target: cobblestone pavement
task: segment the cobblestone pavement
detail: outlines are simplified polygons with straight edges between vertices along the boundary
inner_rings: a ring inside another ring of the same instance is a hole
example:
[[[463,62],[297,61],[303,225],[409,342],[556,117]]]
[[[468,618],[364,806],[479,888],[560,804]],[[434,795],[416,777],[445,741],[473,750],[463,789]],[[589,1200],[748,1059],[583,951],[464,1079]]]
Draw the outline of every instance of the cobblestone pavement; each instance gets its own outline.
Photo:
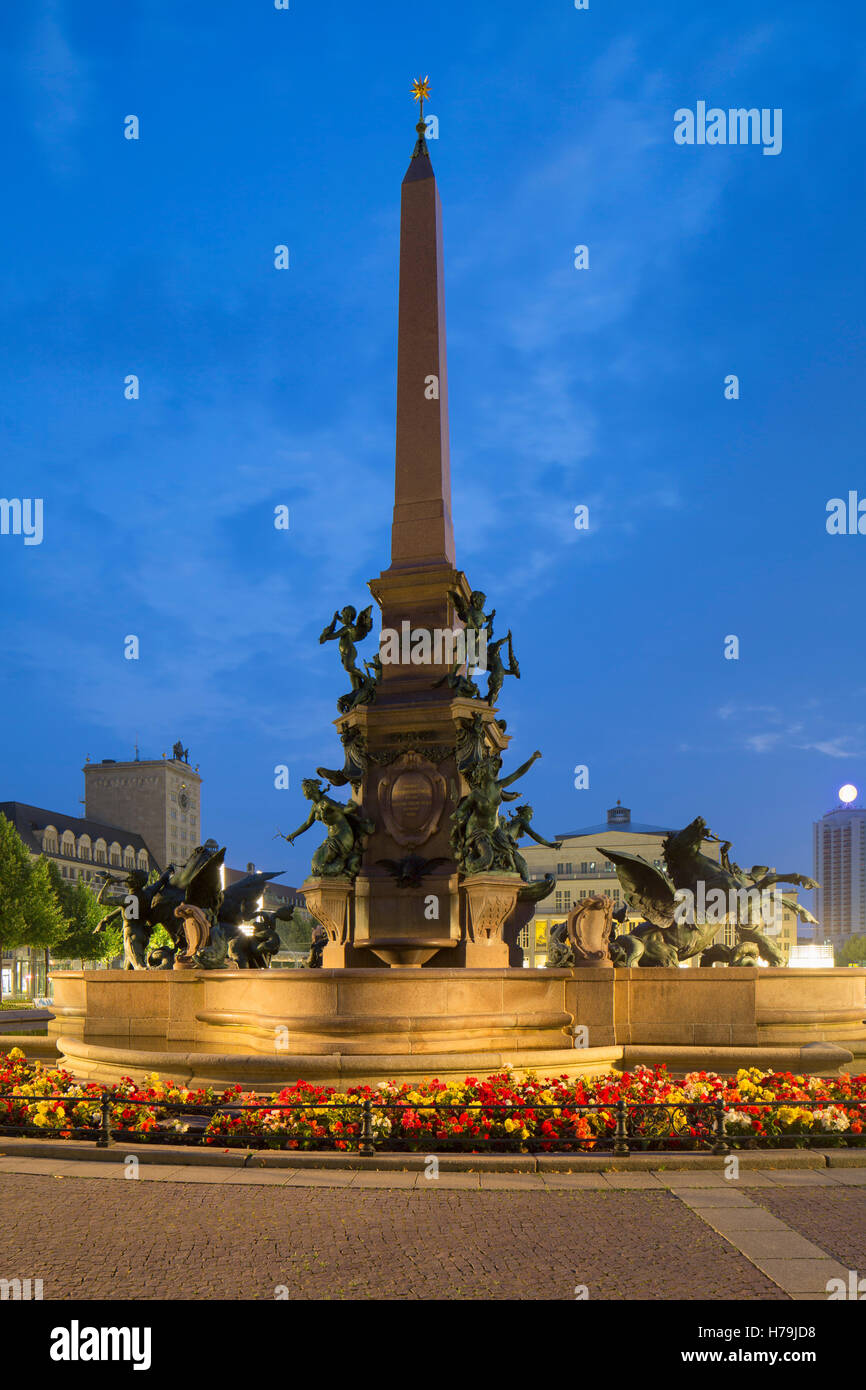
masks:
[[[860,1186],[841,1191],[834,1187],[802,1187],[798,1185],[785,1190],[752,1189],[749,1194],[755,1201],[822,1248],[827,1253],[850,1269],[866,1276],[866,1189]]]
[[[673,1195],[665,1190],[555,1191],[416,1189],[370,1190],[327,1187],[273,1187],[40,1176],[4,1172],[0,1177],[2,1236],[0,1277],[43,1278],[45,1299],[274,1299],[276,1286],[285,1286],[289,1298],[410,1299],[574,1299],[577,1285],[586,1285],[590,1299],[786,1299],[782,1291]]]

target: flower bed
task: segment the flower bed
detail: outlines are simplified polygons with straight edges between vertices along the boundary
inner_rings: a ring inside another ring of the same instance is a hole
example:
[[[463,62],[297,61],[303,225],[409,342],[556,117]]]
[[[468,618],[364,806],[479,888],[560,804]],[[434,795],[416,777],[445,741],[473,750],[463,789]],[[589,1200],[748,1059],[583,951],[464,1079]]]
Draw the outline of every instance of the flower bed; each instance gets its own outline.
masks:
[[[471,1077],[462,1082],[385,1083],[351,1087],[344,1092],[299,1081],[270,1096],[242,1092],[240,1084],[217,1093],[211,1088],[191,1090],[151,1074],[139,1085],[128,1077],[113,1086],[78,1082],[64,1069],[47,1068],[16,1050],[0,1056],[0,1133],[36,1133],[63,1138],[97,1138],[103,1125],[103,1098],[108,1097],[107,1121],[112,1134],[150,1142],[192,1142],[229,1147],[357,1150],[363,1138],[366,1101],[368,1137],[377,1148],[400,1151],[539,1152],[611,1149],[616,1133],[619,1101],[625,1102],[628,1144],[633,1149],[690,1149],[711,1147],[716,1140],[719,1115],[723,1113],[726,1141],[736,1147],[828,1146],[862,1144],[866,1075],[825,1078],[743,1069],[730,1079],[703,1070],[675,1080],[664,1066],[589,1078],[514,1077],[508,1069],[483,1079]]]

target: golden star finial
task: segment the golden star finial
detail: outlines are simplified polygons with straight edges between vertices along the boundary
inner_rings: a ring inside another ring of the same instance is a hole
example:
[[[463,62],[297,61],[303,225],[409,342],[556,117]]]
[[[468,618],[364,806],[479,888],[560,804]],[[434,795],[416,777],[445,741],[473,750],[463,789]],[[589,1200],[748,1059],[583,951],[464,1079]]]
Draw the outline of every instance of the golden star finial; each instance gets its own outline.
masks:
[[[423,103],[430,95],[430,90],[429,75],[415,80],[412,85],[412,93],[414,100],[418,101],[420,105],[420,115],[423,116]]]

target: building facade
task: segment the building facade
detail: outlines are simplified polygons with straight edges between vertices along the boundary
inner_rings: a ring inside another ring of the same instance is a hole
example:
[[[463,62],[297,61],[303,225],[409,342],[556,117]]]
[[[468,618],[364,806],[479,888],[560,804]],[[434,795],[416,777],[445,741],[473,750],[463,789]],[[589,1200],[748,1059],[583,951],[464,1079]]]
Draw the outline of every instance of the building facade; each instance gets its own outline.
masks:
[[[144,838],[161,868],[184,863],[194,848],[203,843],[201,817],[201,776],[186,760],[187,751],[176,745],[172,757],[153,760],[122,762],[110,759],[84,764],[86,816],[129,827]]]
[[[123,878],[130,869],[140,869],[149,872],[159,865],[142,835],[114,824],[88,817],[77,817],[15,801],[0,802],[0,811],[13,825],[33,857],[44,856],[55,863],[62,877],[72,882],[93,883],[96,888],[107,877]]]
[[[529,968],[547,965],[548,932],[553,925],[565,920],[569,911],[588,896],[604,896],[612,899],[616,907],[622,906],[623,897],[613,864],[604,856],[607,849],[639,856],[658,869],[664,870],[663,842],[673,829],[632,822],[630,809],[618,803],[607,811],[606,822],[554,836],[561,844],[559,851],[533,845],[521,849],[533,880],[541,880],[550,872],[557,880],[555,890],[537,905],[534,917],[523,930],[518,941],[524,951],[524,962]],[[784,908],[779,934],[772,937],[786,960],[797,939],[797,919],[794,911]],[[702,852],[717,862],[720,857],[719,842],[704,840]],[[730,945],[735,942],[734,926],[726,925],[718,940]],[[639,913],[629,912],[627,921],[641,921]],[[795,900],[796,892],[786,890],[786,896]],[[700,965],[698,956],[686,964]]]
[[[816,915],[821,925],[823,941],[831,943],[838,949],[850,936],[866,934],[866,809],[853,805],[844,805],[829,812],[813,825],[814,877],[820,886],[816,891]]]

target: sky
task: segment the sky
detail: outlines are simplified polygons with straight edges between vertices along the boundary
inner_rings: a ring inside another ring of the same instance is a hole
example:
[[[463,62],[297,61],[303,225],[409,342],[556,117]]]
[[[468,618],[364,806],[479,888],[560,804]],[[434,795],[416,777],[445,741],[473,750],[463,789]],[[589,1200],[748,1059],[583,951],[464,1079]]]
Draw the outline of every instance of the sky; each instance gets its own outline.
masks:
[[[701,813],[741,862],[809,872],[812,822],[835,804],[837,787],[866,780],[865,536],[827,534],[827,501],[866,489],[863,460],[866,18],[854,3],[734,0],[721,10],[684,0],[499,3],[297,0],[281,11],[269,0],[33,1],[0,20],[0,114],[5,142],[0,308],[0,496],[43,500],[43,543],[1,535],[0,796],[81,814],[84,758],[161,757],[180,738],[202,772],[203,833],[228,846],[227,860],[305,877],[317,832],[289,846],[273,837],[306,818],[300,778],[340,761],[335,702],[346,686],[334,645],[316,641],[338,604],[366,605],[368,580],[388,566],[393,476],[400,184],[415,140],[411,80],[429,73],[439,138],[429,144],[443,206],[453,495],[458,564],[511,628],[522,677],[507,680],[499,705],[513,738],[506,771],[540,747],[544,755],[521,784],[545,836],[596,824],[619,797],[642,823],[679,827]],[[677,144],[675,112],[698,105],[782,110],[782,146]],[[290,247],[289,270],[274,269],[277,244]],[[273,528],[276,506],[289,507],[289,531]],[[575,506],[589,507],[589,529],[574,529]],[[128,634],[140,638],[139,660],[123,657]],[[123,138],[128,115],[139,116],[139,140]],[[273,786],[278,764],[291,769],[288,790]],[[140,377],[140,399],[124,398],[128,375]],[[576,245],[589,247],[589,268],[574,268]],[[589,768],[589,787],[574,788],[575,766]],[[724,398],[729,374],[739,378],[739,399]],[[739,659],[725,659],[727,637],[739,638]]]

